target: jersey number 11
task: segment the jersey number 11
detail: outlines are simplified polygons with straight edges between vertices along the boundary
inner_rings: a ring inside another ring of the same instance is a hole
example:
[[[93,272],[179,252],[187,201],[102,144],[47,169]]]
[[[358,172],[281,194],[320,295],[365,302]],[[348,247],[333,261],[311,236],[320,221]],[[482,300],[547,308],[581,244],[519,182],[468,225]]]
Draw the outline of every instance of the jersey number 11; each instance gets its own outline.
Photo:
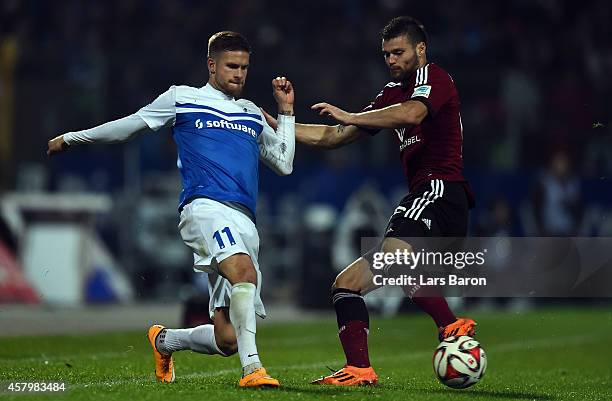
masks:
[[[230,246],[236,244],[236,242],[229,228],[230,227],[226,227],[221,230],[217,230],[213,235],[213,237],[217,242],[220,248],[221,249],[225,248],[225,244],[222,238],[221,233],[227,234],[226,235],[230,243]]]

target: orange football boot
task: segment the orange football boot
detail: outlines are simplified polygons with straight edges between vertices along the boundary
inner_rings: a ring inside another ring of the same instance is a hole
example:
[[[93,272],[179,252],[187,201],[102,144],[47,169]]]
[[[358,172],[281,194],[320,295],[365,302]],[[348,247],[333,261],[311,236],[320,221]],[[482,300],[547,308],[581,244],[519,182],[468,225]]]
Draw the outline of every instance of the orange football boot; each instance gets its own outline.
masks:
[[[261,387],[268,387],[275,388],[280,386],[279,381],[269,376],[265,368],[262,367],[257,369],[251,373],[241,378],[239,382],[239,386],[247,388],[248,387],[256,388]]]
[[[439,327],[439,337],[440,341],[452,336],[464,336],[475,337],[475,327],[477,324],[474,320],[467,318],[458,318],[456,321],[444,327]]]
[[[150,327],[148,331],[148,339],[153,349],[153,353],[155,362],[155,374],[157,381],[164,382],[174,382],[175,376],[172,356],[160,353],[157,349],[155,344],[157,337],[165,327],[157,324]]]
[[[313,381],[312,384],[319,384],[343,386],[377,385],[378,381],[378,377],[374,370],[371,366],[366,368],[359,368],[354,366],[346,365],[343,368],[332,374]]]

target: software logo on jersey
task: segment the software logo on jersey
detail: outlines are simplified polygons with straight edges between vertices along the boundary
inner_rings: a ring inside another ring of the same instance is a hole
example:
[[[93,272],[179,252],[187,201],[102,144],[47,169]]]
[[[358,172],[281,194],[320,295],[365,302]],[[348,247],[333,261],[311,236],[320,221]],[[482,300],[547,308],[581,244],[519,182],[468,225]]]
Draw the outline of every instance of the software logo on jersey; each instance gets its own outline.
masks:
[[[208,120],[206,123],[206,128],[221,128],[239,131],[246,133],[250,135],[254,138],[258,137],[257,136],[257,131],[252,128],[242,124],[237,123],[233,123],[226,120],[218,120],[212,121]],[[201,129],[204,127],[204,123],[199,119],[195,120],[195,125],[197,129]]]

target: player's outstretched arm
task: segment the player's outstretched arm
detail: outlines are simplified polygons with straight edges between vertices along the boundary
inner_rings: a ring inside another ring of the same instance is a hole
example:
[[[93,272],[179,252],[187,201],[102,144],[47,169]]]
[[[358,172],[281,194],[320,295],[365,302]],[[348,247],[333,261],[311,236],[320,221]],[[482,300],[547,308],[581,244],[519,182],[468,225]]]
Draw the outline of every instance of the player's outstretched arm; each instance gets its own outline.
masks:
[[[296,137],[298,141],[307,145],[329,149],[335,149],[349,144],[357,140],[368,136],[367,132],[357,126],[351,125],[337,125],[333,126],[309,124],[296,124]]]
[[[320,147],[328,149],[335,149],[351,143],[361,138],[368,136],[367,132],[355,126],[350,126],[338,125],[334,126],[310,124],[303,124],[295,123],[295,135],[297,141],[306,145],[311,146]],[[268,124],[274,129],[277,125],[277,120],[264,110],[262,110]]]
[[[312,109],[318,111],[320,115],[326,115],[334,119],[343,125],[353,125],[377,129],[394,128],[400,128],[409,125],[416,125],[421,123],[428,113],[427,107],[420,101],[409,100],[405,102],[379,109],[356,113],[351,113],[327,103],[318,103],[312,106]]]
[[[120,119],[112,121],[90,129],[79,131],[66,133],[51,139],[48,143],[47,155],[53,155],[65,151],[71,146],[78,144],[101,143],[111,143],[124,142],[131,139],[140,132],[146,129],[151,129],[155,131],[164,126],[174,123],[176,113],[175,100],[175,87],[173,86],[159,96],[150,104],[142,108],[136,113]]]
[[[126,117],[100,125],[90,129],[63,134],[51,139],[48,143],[47,155],[53,155],[64,151],[74,144],[101,143],[114,143],[127,141],[133,137],[139,132],[148,127],[143,119],[135,115],[131,115]]]

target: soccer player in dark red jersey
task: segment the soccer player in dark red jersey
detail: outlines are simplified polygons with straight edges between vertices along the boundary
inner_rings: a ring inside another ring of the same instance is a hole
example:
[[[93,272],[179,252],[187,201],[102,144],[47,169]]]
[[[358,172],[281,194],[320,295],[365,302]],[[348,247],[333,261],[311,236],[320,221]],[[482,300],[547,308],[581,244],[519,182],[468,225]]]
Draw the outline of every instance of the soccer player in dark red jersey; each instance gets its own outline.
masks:
[[[382,30],[382,51],[392,79],[361,113],[350,113],[327,103],[313,104],[313,109],[336,120],[340,124],[335,126],[296,124],[296,139],[305,144],[327,148],[336,148],[386,129],[393,129],[398,138],[401,162],[411,191],[399,204],[391,217],[381,247],[382,251],[412,250],[411,244],[403,240],[409,237],[464,237],[467,233],[468,212],[474,201],[466,180],[462,174],[462,128],[457,90],[452,79],[444,69],[426,59],[427,35],[422,24],[412,17],[396,17]],[[313,382],[317,384],[346,385],[377,384],[378,378],[369,361],[367,339],[369,328],[369,315],[362,296],[376,288],[372,281],[371,252],[351,264],[338,275],[332,287],[332,298],[337,316],[340,340],[347,359],[346,365],[339,371]],[[455,335],[474,335],[475,321],[465,318],[457,318],[449,308],[445,299],[439,292],[431,293],[417,286],[409,289],[408,294],[418,306],[432,317],[437,327],[440,339]],[[274,120],[267,115],[270,124],[274,127]]]

